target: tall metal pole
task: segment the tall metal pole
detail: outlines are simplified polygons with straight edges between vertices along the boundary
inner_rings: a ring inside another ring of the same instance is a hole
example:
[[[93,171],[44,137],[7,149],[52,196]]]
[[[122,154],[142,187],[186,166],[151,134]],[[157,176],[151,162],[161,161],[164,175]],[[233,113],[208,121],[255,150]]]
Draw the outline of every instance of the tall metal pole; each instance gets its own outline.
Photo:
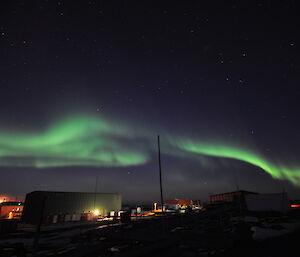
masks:
[[[94,210],[95,212],[96,204],[96,200],[98,188],[98,176],[96,176],[95,190],[94,195]]]
[[[161,200],[162,216],[164,213],[164,205],[163,196],[162,181],[161,165],[160,145],[160,137],[158,134],[157,138],[158,142],[158,155],[159,167],[159,171],[160,187],[160,192]]]
[[[282,180],[282,213],[286,212],[285,211],[285,203],[284,205],[285,201],[285,193],[284,180]]]

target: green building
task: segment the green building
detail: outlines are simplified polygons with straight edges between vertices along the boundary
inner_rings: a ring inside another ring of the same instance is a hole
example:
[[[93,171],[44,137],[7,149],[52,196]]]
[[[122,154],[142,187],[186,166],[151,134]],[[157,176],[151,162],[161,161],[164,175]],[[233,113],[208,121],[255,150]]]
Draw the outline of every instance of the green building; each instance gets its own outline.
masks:
[[[42,220],[43,223],[47,217],[59,217],[65,221],[73,221],[80,220],[84,217],[91,216],[91,215],[98,216],[98,215],[105,216],[109,215],[110,211],[119,211],[121,208],[121,195],[116,193],[96,193],[74,192],[64,192],[42,191],[34,191],[26,195],[22,217],[23,221],[30,224],[37,224]]]

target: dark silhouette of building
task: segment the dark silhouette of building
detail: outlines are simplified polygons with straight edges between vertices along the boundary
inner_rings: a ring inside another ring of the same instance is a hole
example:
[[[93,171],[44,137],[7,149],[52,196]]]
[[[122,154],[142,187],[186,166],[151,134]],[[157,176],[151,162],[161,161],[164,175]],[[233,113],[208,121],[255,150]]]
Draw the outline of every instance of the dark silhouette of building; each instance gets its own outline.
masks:
[[[35,191],[26,195],[23,212],[22,219],[24,222],[32,224],[37,224],[42,220],[43,223],[61,223],[69,221],[74,221],[85,220],[95,216],[107,216],[112,211],[119,211],[121,208],[121,194],[103,193],[94,193],[72,192],[62,192],[40,191]]]
[[[210,196],[210,203],[212,204],[217,203],[232,202],[230,203],[238,202],[245,199],[245,195],[253,194],[257,194],[259,193],[248,191],[240,190],[238,191],[229,192],[225,193],[215,194]]]

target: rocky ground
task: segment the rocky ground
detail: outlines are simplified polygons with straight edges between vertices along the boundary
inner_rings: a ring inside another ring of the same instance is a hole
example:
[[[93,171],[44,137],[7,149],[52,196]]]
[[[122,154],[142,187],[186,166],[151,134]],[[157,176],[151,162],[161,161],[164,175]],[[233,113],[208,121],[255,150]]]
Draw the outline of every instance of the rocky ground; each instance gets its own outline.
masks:
[[[145,220],[138,220],[130,223],[96,224],[81,227],[44,231],[41,236],[39,247],[35,256],[85,257],[84,256],[94,257],[116,256],[120,257],[149,256],[214,256],[218,257],[233,256],[265,256],[296,256],[297,243],[300,237],[300,220],[298,216],[253,216],[245,215],[241,216],[227,213],[192,213],[180,215],[174,215],[162,218],[158,217]],[[1,251],[0,256],[33,256],[32,250],[33,234],[28,234],[28,237],[21,237],[12,239],[0,240]]]

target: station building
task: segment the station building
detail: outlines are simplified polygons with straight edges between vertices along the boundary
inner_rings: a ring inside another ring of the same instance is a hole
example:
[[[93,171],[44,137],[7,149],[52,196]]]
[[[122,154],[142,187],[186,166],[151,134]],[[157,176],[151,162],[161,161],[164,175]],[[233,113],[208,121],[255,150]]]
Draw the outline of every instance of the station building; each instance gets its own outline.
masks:
[[[216,205],[221,204],[233,207],[237,207],[240,209],[256,212],[287,212],[290,208],[290,202],[288,196],[286,192],[274,193],[262,194],[254,192],[240,190],[238,191],[230,192],[212,195],[210,197],[210,205]]]
[[[64,192],[42,191],[34,191],[26,195],[22,217],[22,221],[31,224],[37,224],[41,222],[45,224],[61,223],[73,221],[88,220],[95,218],[95,216],[107,216],[112,211],[119,211],[121,208],[121,195],[117,193],[97,193],[75,192]]]
[[[259,194],[254,192],[249,191],[239,190],[240,191],[236,191],[223,193],[218,194],[210,195],[210,203],[212,204],[226,202],[232,203],[236,203],[242,201],[244,201],[246,195],[252,194]]]
[[[201,201],[199,200],[191,200],[179,199],[176,199],[172,200],[166,200],[165,203],[166,207],[172,209],[176,210],[183,209],[189,209],[187,208],[194,209],[200,209],[201,207]]]
[[[23,208],[23,202],[15,201],[4,201],[0,203],[0,219],[18,219],[21,217]]]

